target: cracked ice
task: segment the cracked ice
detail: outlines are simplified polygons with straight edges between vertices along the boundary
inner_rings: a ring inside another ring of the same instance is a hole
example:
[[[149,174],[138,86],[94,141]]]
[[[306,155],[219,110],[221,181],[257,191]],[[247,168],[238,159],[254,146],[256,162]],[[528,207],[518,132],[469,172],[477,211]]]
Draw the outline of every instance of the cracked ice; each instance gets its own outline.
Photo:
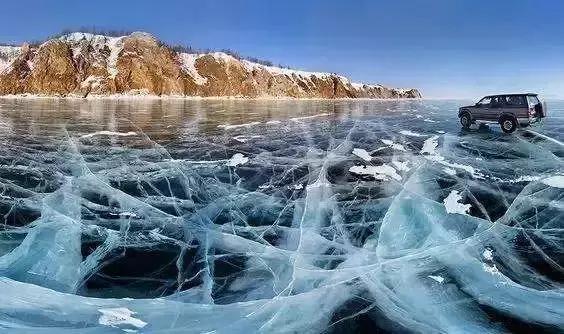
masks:
[[[12,333],[44,332],[101,333],[135,332],[142,333],[332,333],[355,332],[448,333],[510,332],[525,328],[531,332],[558,332],[564,325],[563,259],[564,185],[562,118],[548,118],[542,128],[505,135],[496,127],[461,130],[454,111],[466,101],[104,101],[0,100],[0,204],[3,220],[0,239],[0,330]],[[563,114],[564,102],[554,102],[551,115]]]

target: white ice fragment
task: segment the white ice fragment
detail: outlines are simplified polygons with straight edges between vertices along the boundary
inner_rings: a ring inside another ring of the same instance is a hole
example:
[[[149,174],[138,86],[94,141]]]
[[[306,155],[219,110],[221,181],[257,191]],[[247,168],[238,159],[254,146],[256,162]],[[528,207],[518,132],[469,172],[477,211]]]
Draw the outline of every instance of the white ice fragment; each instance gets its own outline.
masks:
[[[435,131],[440,134],[444,134],[447,132],[440,130]]]
[[[425,121],[423,122],[435,123],[437,122],[431,119],[427,118],[423,120]]]
[[[438,140],[439,136],[435,135],[425,140],[423,146],[421,150],[421,153],[435,154],[435,151],[438,146]]]
[[[112,327],[117,327],[125,325],[129,325],[140,329],[144,327],[148,324],[140,319],[138,319],[131,316],[136,313],[124,307],[117,308],[99,309],[98,311],[102,313],[99,319],[99,324]]]
[[[452,176],[456,175],[456,170],[452,168],[446,167],[442,170],[446,171],[444,172],[450,175],[454,175]]]
[[[387,145],[393,149],[401,151],[406,151],[406,150],[403,145],[396,143],[393,142],[393,141],[385,139],[381,139],[382,143],[383,143],[386,145]]]
[[[354,148],[352,152],[353,154],[362,159],[366,161],[371,161],[372,159],[371,155],[365,150],[363,149],[358,148]]]
[[[282,122],[278,120],[272,120],[265,123],[268,124],[272,125],[276,124],[280,124]]]
[[[81,136],[80,138],[89,138],[91,137],[104,135],[109,136],[133,136],[138,134],[135,132],[123,132],[103,131],[98,131],[93,133],[92,133]]]
[[[249,160],[249,158],[240,153],[237,153],[232,156],[232,158],[227,162],[227,166],[234,167],[247,163]]]
[[[458,191],[454,190],[450,192],[450,193],[444,200],[443,202],[447,213],[451,213],[466,214],[471,207],[471,205],[470,204],[466,204],[460,203],[459,202],[462,198]]]
[[[549,186],[556,188],[564,188],[564,175],[555,175],[557,176],[553,176],[543,179],[541,182]]]
[[[432,279],[439,283],[443,283],[444,282],[444,278],[442,276],[428,275],[427,277]]]
[[[298,185],[294,185],[293,188],[295,190],[299,190],[303,189],[303,185],[301,184],[296,184]]]
[[[384,164],[379,166],[354,166],[349,169],[350,172],[361,175],[368,175],[380,180],[387,180],[387,177],[391,177],[396,180],[401,180],[401,176],[397,173],[395,169],[388,165]]]
[[[222,128],[227,130],[229,129],[233,129],[243,127],[249,127],[260,124],[260,122],[250,122],[252,123],[248,123],[232,125],[228,124],[218,125],[218,128]]]
[[[426,136],[418,133],[407,130],[403,130],[399,133],[402,134],[406,136],[417,137],[424,137]]]
[[[483,251],[482,256],[487,260],[492,261],[493,259],[493,251],[491,249],[487,248]]]

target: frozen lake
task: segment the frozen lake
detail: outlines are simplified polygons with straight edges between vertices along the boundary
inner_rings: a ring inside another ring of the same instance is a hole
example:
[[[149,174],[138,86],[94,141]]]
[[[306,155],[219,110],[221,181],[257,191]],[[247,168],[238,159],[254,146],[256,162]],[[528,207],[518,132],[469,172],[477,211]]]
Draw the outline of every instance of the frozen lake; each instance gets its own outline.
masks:
[[[564,328],[564,101],[548,101],[549,118],[541,125],[506,136],[497,125],[463,130],[458,123],[457,108],[471,101],[248,101],[224,100],[127,100],[74,101],[40,99],[34,100],[0,100],[0,212],[4,220],[0,232],[0,330],[26,334],[33,328],[48,333],[114,333],[134,331],[152,333],[363,333],[558,332]]]

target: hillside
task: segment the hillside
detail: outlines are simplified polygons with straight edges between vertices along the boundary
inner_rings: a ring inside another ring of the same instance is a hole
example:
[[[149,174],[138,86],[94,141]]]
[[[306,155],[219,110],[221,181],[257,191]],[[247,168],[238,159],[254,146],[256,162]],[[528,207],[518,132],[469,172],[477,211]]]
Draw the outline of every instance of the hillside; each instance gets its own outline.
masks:
[[[135,95],[224,97],[275,98],[282,97],[305,98],[419,98],[421,94],[415,89],[397,89],[380,86],[354,83],[342,76],[331,73],[308,72],[268,66],[237,58],[221,52],[194,54],[176,52],[149,34],[137,32],[123,37],[113,37],[83,33],[73,33],[49,40],[37,46],[24,45],[20,47],[0,46],[0,95],[16,95],[23,94],[88,97],[120,94]]]

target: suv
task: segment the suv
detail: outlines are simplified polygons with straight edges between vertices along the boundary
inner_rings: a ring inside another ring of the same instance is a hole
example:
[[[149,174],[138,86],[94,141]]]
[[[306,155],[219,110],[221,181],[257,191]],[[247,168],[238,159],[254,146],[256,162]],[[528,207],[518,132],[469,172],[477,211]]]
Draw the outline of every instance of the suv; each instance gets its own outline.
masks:
[[[546,108],[539,100],[536,94],[511,94],[486,96],[474,105],[461,107],[458,114],[461,123],[464,128],[468,128],[477,121],[482,122],[496,122],[500,124],[502,130],[506,133],[512,133],[518,126],[525,127],[537,121],[546,116]]]

